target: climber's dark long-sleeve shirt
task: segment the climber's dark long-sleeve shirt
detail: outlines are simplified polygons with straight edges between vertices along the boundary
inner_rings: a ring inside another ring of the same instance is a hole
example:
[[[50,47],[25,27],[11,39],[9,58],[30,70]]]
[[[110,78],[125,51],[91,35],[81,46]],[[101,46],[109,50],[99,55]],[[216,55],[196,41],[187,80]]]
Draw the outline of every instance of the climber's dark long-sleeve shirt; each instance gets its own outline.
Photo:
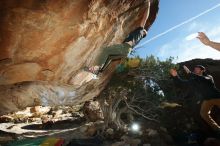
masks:
[[[220,92],[216,87],[213,79],[212,76],[209,75],[205,76],[200,76],[193,73],[190,73],[190,79],[188,80],[184,80],[182,79],[178,76],[174,77],[174,81],[177,86],[190,88],[190,89],[194,94],[196,96],[203,100],[207,100],[215,98],[220,98]]]
[[[130,42],[131,40],[132,44],[132,48],[138,44],[141,40],[142,39],[147,35],[144,34],[146,30],[142,27],[139,27],[137,28],[128,35],[127,37],[123,42],[123,43]]]

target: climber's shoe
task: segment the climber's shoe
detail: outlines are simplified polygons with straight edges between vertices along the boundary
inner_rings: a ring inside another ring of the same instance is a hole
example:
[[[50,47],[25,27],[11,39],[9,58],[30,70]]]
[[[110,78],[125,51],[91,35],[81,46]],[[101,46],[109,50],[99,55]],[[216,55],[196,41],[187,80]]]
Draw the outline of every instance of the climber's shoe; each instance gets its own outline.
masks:
[[[92,75],[92,79],[96,80],[99,79],[98,75],[94,74]]]
[[[90,72],[91,73],[97,75],[100,73],[99,66],[95,66],[91,67],[84,67],[84,71]]]

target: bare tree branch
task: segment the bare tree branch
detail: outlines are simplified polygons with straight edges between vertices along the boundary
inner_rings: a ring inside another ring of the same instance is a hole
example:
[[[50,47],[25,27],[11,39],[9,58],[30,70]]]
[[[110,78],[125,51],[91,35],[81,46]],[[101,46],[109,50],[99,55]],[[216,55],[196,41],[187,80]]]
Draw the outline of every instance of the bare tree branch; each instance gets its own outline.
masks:
[[[128,109],[129,109],[135,113],[139,115],[148,120],[153,121],[159,123],[159,121],[155,119],[150,118],[150,117],[145,116],[145,115],[140,113],[131,107],[130,106],[125,99],[124,101],[126,104]]]

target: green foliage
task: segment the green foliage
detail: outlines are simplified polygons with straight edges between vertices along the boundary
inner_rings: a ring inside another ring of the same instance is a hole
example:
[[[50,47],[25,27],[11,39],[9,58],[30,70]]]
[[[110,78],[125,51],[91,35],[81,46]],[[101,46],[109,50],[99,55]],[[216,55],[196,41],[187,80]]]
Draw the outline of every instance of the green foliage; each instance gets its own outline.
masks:
[[[104,92],[100,95],[102,99],[105,98],[113,104],[117,103],[119,109],[128,106],[128,109],[135,111],[136,115],[138,113],[146,118],[153,120],[157,120],[158,116],[158,112],[160,103],[173,94],[173,86],[172,81],[170,77],[169,70],[172,68],[178,68],[178,66],[172,63],[173,59],[171,57],[164,61],[161,61],[153,56],[150,56],[145,59],[143,59],[138,67],[132,68],[127,65],[128,60],[125,61],[124,64],[120,64],[124,67],[124,71],[117,72],[113,77]],[[117,113],[117,110],[114,111]]]
[[[165,97],[168,97],[172,95],[174,90],[173,89],[173,82],[172,80],[169,72],[171,68],[179,69],[179,66],[173,63],[173,58],[171,57],[165,60],[166,61],[161,61],[153,56],[149,56],[144,60],[139,68],[141,76],[144,76],[145,78],[145,80],[151,80],[158,84],[158,85],[160,88],[164,93]]]
[[[144,71],[144,72],[141,73],[148,76],[152,76],[151,77],[156,79],[157,80],[167,80],[167,77],[169,77],[169,70],[172,68],[176,68],[176,65],[172,63],[173,59],[174,58],[169,58],[165,61],[161,61],[157,58],[155,58],[154,56],[150,56],[146,58],[142,63],[140,67],[140,69]]]

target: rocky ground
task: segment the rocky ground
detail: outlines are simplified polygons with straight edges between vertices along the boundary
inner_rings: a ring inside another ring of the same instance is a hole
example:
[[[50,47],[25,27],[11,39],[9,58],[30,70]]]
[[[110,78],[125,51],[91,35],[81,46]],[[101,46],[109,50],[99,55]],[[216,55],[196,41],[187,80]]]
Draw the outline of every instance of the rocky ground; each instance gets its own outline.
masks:
[[[38,106],[36,107],[29,107],[22,111],[21,111],[6,115],[0,117],[1,124],[0,125],[1,135],[1,139],[0,143],[7,143],[5,142],[16,140],[28,138],[35,138],[44,136],[53,137],[60,137],[66,139],[67,139],[68,136],[72,137],[76,137],[76,134],[78,138],[83,137],[81,133],[84,129],[86,132],[86,128],[83,129],[82,127],[87,127],[88,123],[84,122],[86,121],[82,114],[79,112],[75,112],[79,110],[79,107],[75,106],[76,107],[46,107]]]
[[[122,146],[127,145],[134,146],[139,144],[147,146],[169,146],[173,145],[173,141],[171,136],[167,132],[166,128],[160,127],[159,128],[157,124],[147,123],[143,125],[148,125],[148,127],[142,127],[140,131],[136,132],[127,131],[127,133],[118,131],[117,132],[110,128],[103,130],[102,114],[96,102],[91,103],[87,102],[82,109],[82,105],[76,106],[42,107],[43,106],[29,107],[22,111],[17,112],[6,115],[0,117],[0,144],[5,145],[8,143],[19,140],[32,138],[32,139],[46,136],[47,137],[53,137],[60,138],[64,139],[64,145],[76,145],[76,143],[82,143],[82,138],[84,143],[91,146],[91,142],[96,145],[117,146]]]
[[[135,146],[199,146],[202,144],[205,146],[219,146],[218,140],[211,138],[213,136],[205,125],[198,124],[197,118],[196,116],[192,117],[192,114],[196,111],[189,111],[186,115],[185,111],[189,110],[188,107],[183,107],[181,104],[165,102],[161,103],[160,107],[163,111],[160,119],[160,123],[157,123],[144,120],[140,118],[134,120],[141,127],[136,131],[132,130],[129,125],[125,131],[116,130],[112,128],[103,128],[105,124],[103,120],[103,114],[97,101],[87,101],[84,105],[72,106],[44,107],[42,106],[28,107],[24,110],[1,116],[0,119],[0,145],[6,145],[11,142],[26,139],[34,139],[42,137],[53,138],[60,138],[64,139],[64,146],[75,146],[79,144],[86,146]],[[200,139],[200,143],[196,142]],[[210,138],[205,141],[209,136]]]

